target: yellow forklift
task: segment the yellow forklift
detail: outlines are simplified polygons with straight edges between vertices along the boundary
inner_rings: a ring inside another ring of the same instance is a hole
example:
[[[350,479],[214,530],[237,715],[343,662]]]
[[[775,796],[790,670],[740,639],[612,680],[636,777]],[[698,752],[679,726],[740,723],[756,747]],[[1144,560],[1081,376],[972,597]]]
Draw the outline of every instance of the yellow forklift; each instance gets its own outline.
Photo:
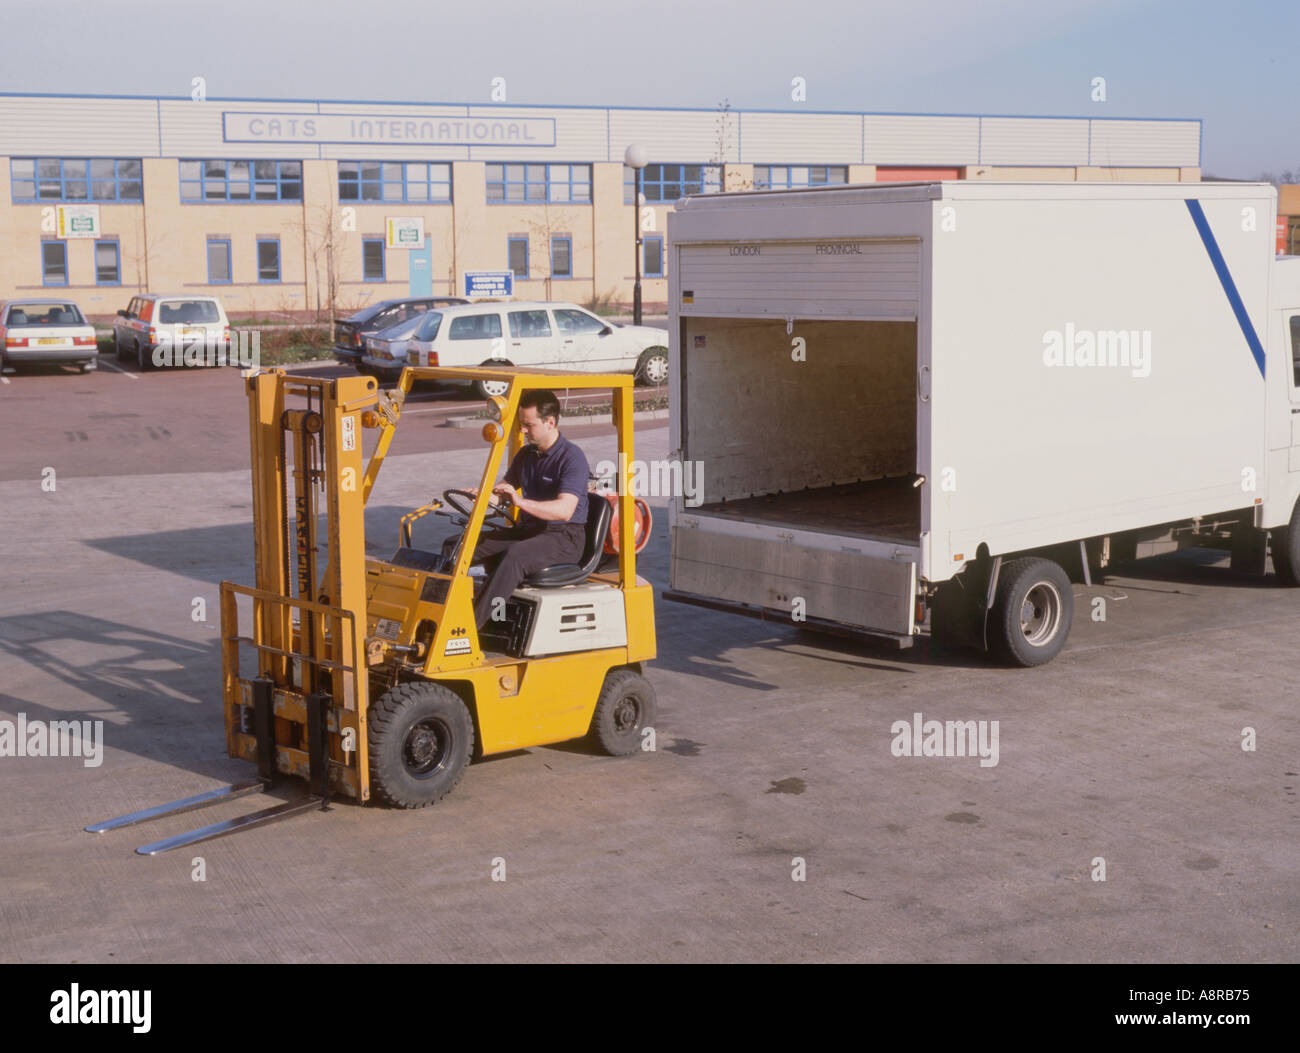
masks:
[[[256,763],[257,778],[86,827],[99,833],[269,790],[283,775],[307,780],[306,793],[297,799],[137,848],[147,856],[263,825],[328,803],[332,795],[409,809],[431,805],[456,786],[471,758],[589,736],[594,746],[614,756],[637,752],[654,720],[655,695],[642,670],[656,650],[652,585],[636,575],[637,519],[627,468],[633,460],[633,377],[508,368],[407,367],[393,390],[381,390],[373,377],[316,378],[271,371],[248,375],[256,585],[221,582],[220,606],[224,712],[228,754]],[[481,637],[476,629],[471,558],[485,522],[511,523],[513,506],[496,505],[491,491],[500,471],[523,444],[516,413],[523,392],[541,388],[610,392],[620,455],[613,496],[590,495],[585,549],[579,564],[546,567],[525,580]],[[476,493],[455,489],[401,517],[397,550],[389,560],[367,557],[364,512],[413,384],[420,380],[509,383],[504,395],[491,397],[481,434],[488,452]],[[464,530],[449,556],[412,544],[415,522],[430,513],[450,516]],[[363,459],[363,436],[377,432],[368,462]]]

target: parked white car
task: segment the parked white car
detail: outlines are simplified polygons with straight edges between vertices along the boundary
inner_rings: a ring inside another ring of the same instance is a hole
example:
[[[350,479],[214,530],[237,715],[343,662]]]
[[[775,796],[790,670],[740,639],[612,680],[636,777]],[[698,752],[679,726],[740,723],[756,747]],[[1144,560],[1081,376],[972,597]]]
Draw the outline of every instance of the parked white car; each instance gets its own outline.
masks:
[[[23,363],[67,363],[79,365],[84,373],[96,369],[98,349],[94,330],[75,303],[67,300],[33,300],[0,301],[0,369],[15,369]]]
[[[229,322],[219,299],[209,296],[160,295],[151,293],[133,297],[128,307],[117,312],[118,318],[114,323],[114,346],[117,359],[132,359],[140,372],[156,367],[189,364],[215,365],[225,361],[230,339]]]
[[[657,385],[666,383],[668,372],[668,333],[653,327],[612,324],[573,303],[537,302],[502,302],[451,306],[428,312],[422,324],[407,338],[405,363],[368,352],[363,363],[384,379],[396,379],[404,365],[476,366],[481,365],[524,366],[592,372],[634,372],[640,382]],[[478,382],[476,387],[482,396],[504,393],[508,383]]]

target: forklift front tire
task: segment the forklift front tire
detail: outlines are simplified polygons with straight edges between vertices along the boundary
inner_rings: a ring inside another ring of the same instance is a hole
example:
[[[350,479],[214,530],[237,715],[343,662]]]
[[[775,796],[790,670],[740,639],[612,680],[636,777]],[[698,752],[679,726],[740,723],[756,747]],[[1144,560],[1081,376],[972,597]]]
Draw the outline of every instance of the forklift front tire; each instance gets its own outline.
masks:
[[[421,808],[436,803],[459,783],[474,748],[474,724],[465,703],[453,691],[437,683],[409,682],[394,686],[371,706],[368,721],[370,780],[374,793],[387,805],[408,809]]]
[[[591,738],[605,753],[615,756],[627,756],[641,749],[643,729],[653,726],[656,714],[656,698],[653,688],[645,678],[630,670],[618,669],[607,674],[595,709],[589,734]]]

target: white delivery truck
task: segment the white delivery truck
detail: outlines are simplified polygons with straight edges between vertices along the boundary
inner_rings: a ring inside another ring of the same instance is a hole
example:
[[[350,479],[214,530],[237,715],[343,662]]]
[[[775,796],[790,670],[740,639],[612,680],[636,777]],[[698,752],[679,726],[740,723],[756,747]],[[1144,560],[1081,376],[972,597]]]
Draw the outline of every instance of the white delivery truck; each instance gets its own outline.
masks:
[[[696,196],[670,216],[671,447],[704,484],[670,505],[670,598],[832,630],[886,637],[906,646],[935,623],[961,631],[1016,665],[1040,665],[1060,652],[1073,621],[1071,579],[1089,582],[1093,567],[1190,545],[1230,548],[1234,565],[1264,574],[1268,551],[1282,584],[1300,585],[1300,258],[1274,258],[1275,189],[1267,185],[948,182],[838,187]]]

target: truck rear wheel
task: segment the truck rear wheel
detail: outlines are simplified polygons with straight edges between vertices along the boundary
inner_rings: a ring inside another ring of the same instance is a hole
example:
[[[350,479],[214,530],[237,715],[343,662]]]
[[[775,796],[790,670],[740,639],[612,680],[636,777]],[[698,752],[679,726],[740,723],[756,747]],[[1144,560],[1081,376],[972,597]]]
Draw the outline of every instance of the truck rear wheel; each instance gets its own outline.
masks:
[[[594,713],[589,733],[591,739],[607,754],[618,756],[630,755],[640,749],[642,732],[646,727],[653,727],[656,711],[656,698],[653,688],[646,679],[631,670],[619,669],[607,673]]]
[[[466,705],[450,688],[430,682],[407,682],[392,688],[371,705],[368,718],[369,763],[371,788],[384,803],[401,808],[422,808],[437,802],[458,784],[468,763],[474,744],[474,726]]]
[[[1300,501],[1298,501],[1287,526],[1270,531],[1270,548],[1275,572],[1282,585],[1289,587],[1300,587]]]
[[[1034,557],[1014,560],[1002,565],[988,625],[990,647],[1000,660],[1024,667],[1041,665],[1053,659],[1063,647],[1072,625],[1073,597],[1071,584],[1065,572],[1057,563]]]

